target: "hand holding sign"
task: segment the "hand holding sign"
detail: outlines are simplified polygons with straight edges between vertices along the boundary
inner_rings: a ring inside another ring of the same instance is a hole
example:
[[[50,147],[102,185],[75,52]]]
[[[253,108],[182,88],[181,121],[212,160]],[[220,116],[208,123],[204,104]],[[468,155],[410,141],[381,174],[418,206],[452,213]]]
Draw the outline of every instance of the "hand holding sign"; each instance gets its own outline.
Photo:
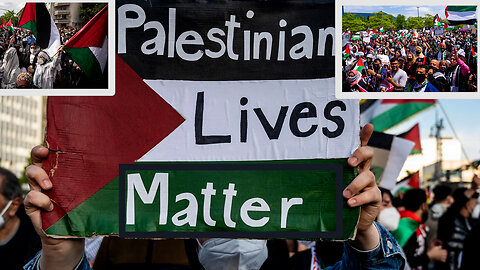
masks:
[[[24,203],[26,212],[29,216],[36,231],[41,238],[42,246],[42,257],[40,261],[40,269],[74,269],[82,257],[84,248],[84,239],[75,239],[61,240],[48,237],[42,229],[41,220],[41,211],[52,211],[54,207],[53,203],[47,195],[41,191],[47,191],[52,189],[52,184],[47,174],[42,168],[42,161],[47,158],[49,152],[47,148],[41,146],[37,146],[31,150],[31,158],[33,165],[28,166],[25,173],[30,187],[30,191],[25,198]]]
[[[49,152],[45,147],[37,146],[32,151],[32,159],[33,165],[26,168],[26,174],[30,187],[31,191],[25,199],[25,205],[27,213],[30,217],[35,228],[42,240],[42,256],[40,262],[42,269],[73,269],[82,256],[84,245],[83,239],[76,239],[60,240],[47,237],[42,230],[40,215],[41,211],[51,211],[53,208],[53,204],[48,196],[40,191],[45,190],[50,190],[53,188],[47,174],[41,167],[42,161],[47,158]],[[364,127],[361,132],[361,147],[356,150],[348,160],[349,166],[358,166],[359,170],[359,174],[347,187],[343,193],[344,197],[348,199],[348,204],[353,207],[362,206],[356,237],[352,244],[361,250],[368,250],[374,248],[379,242],[379,234],[373,223],[378,212],[381,199],[380,192],[376,186],[373,174],[370,171],[370,166],[373,155],[373,151],[366,145],[373,131],[373,126],[369,124]]]

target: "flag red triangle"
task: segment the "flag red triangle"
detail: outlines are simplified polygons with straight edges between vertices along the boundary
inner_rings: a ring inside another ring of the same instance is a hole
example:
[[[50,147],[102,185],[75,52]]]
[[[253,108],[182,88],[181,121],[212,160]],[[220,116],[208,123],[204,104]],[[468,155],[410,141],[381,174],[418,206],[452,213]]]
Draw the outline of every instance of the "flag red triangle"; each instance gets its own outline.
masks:
[[[117,55],[116,60],[116,94],[111,97],[49,97],[47,108],[47,130],[46,141],[49,148],[57,152],[50,152],[48,158],[43,164],[43,168],[48,172],[54,187],[47,195],[55,202],[54,211],[42,214],[42,225],[45,230],[55,223],[67,213],[78,206],[107,184],[118,176],[118,165],[124,163],[132,163],[140,158],[184,122],[184,118],[153,90]]]
[[[420,188],[420,184],[419,171],[417,171],[417,172],[411,175],[410,174],[410,179],[408,181],[408,186],[411,186],[413,188]]]
[[[22,27],[21,26],[31,21],[36,21],[36,3],[26,3],[25,7],[24,8],[20,19],[18,25],[18,26]]]
[[[404,133],[397,135],[400,137],[411,141],[415,143],[413,150],[414,151],[421,153],[422,151],[421,145],[419,128],[419,124],[418,123],[415,125],[409,130]]]

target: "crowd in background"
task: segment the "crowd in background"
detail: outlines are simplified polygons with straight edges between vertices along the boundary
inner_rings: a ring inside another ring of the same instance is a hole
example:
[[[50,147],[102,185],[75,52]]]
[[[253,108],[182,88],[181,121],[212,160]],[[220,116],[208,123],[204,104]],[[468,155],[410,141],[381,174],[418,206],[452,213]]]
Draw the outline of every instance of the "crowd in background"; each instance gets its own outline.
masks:
[[[431,30],[409,32],[404,30],[375,34],[371,37],[365,38],[362,33],[357,39],[348,41],[344,48],[349,54],[344,53],[343,66],[343,92],[366,92],[477,92],[477,56],[472,52],[477,51],[477,32],[457,30],[445,30],[442,35],[435,36]]]
[[[23,88],[51,89],[56,88],[84,88],[86,83],[85,76],[78,65],[72,60],[68,54],[64,53],[61,46],[55,55],[50,55],[39,47],[33,34],[29,30],[18,28],[13,30],[6,28],[0,29],[0,81],[2,89]],[[62,46],[75,34],[77,30],[73,28],[60,28],[60,39]]]
[[[390,231],[397,240],[405,252],[408,263],[411,269],[437,269],[442,270],[477,269],[478,263],[478,241],[480,237],[480,224],[479,220],[480,208],[478,201],[479,194],[477,192],[480,185],[480,180],[479,176],[474,176],[470,188],[461,187],[454,189],[448,185],[439,183],[432,190],[416,189],[409,189],[394,196],[389,190],[380,188],[382,193],[382,206],[377,221]]]

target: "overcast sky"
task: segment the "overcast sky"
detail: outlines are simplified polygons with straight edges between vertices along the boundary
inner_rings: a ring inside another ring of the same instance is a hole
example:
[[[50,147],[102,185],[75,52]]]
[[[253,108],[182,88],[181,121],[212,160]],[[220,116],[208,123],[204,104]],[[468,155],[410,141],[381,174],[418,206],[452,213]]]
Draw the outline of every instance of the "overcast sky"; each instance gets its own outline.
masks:
[[[13,10],[16,12],[20,11],[25,5],[25,2],[21,1],[14,1],[6,0],[8,1],[2,0],[0,2],[0,14],[2,15],[8,10]]]
[[[344,6],[344,12],[355,13],[355,12],[366,13],[377,12],[382,11],[392,15],[396,17],[399,13],[407,17],[417,17],[417,6],[381,6],[375,5],[377,6]],[[421,16],[428,14],[433,15],[438,14],[440,18],[445,18],[445,6],[418,6],[419,8],[418,10]]]

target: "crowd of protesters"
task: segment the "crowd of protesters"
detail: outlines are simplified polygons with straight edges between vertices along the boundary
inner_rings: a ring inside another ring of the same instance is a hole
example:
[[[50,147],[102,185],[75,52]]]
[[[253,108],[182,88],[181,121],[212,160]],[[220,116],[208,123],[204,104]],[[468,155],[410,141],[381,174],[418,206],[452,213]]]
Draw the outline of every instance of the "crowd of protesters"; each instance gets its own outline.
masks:
[[[436,36],[433,31],[428,30],[410,31],[402,30],[374,34],[370,36],[362,33],[354,40],[349,40],[344,46],[345,51],[348,45],[349,54],[344,54],[343,65],[343,92],[477,92],[477,58],[473,51],[477,51],[478,32],[458,30],[445,30],[442,35]]]
[[[61,46],[55,55],[50,55],[42,48],[38,45],[35,38],[32,33],[28,30],[20,28],[12,29],[4,28],[0,30],[0,81],[2,89],[24,88],[37,89],[70,88],[85,88],[85,76],[78,65],[71,59],[69,55],[63,52]],[[77,30],[73,28],[60,28],[60,39],[62,46],[75,34]]]
[[[477,269],[478,242],[473,244],[471,240],[479,238],[480,222],[479,223],[480,204],[478,204],[478,189],[480,185],[480,180],[479,176],[474,176],[470,188],[460,187],[453,191],[451,186],[438,183],[431,192],[423,189],[408,189],[405,193],[399,192],[395,198],[389,190],[381,188],[382,196],[382,205],[377,221],[390,231],[401,245],[411,269],[437,269],[442,270]],[[433,199],[429,200],[432,195]]]

